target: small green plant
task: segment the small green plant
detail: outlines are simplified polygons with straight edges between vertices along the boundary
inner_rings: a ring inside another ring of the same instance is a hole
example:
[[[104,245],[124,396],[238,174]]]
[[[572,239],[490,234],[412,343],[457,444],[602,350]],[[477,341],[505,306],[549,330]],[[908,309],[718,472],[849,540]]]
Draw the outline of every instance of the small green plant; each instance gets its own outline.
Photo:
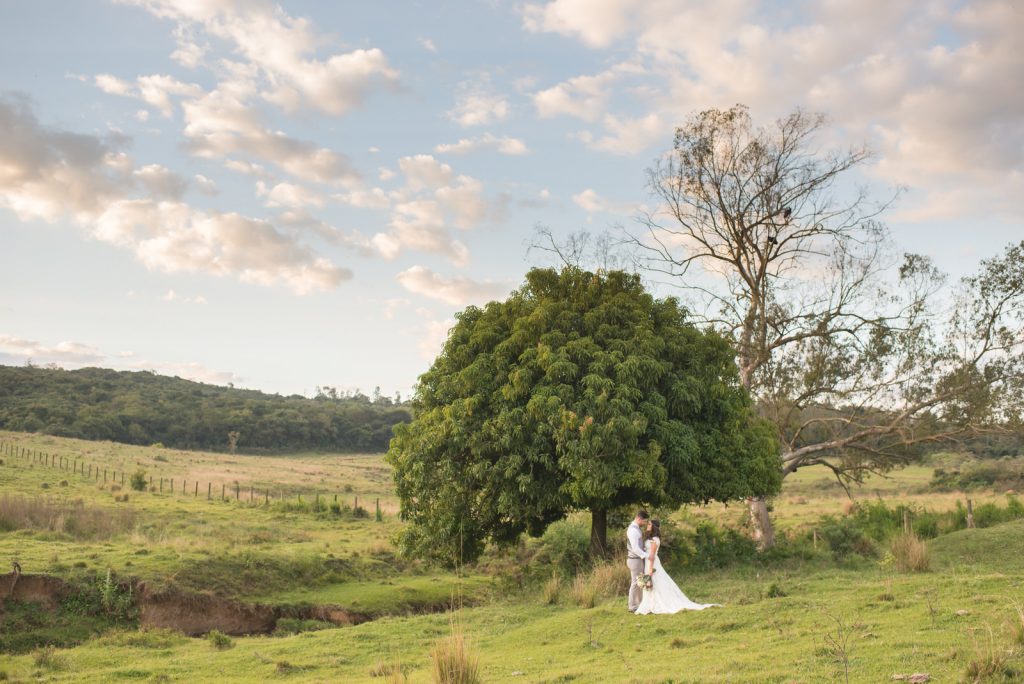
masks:
[[[774,582],[768,587],[766,594],[767,598],[779,598],[786,597],[788,594],[778,583]]]
[[[130,480],[131,488],[136,491],[145,491],[149,485],[145,470],[140,469],[133,473]]]
[[[227,635],[217,630],[212,630],[208,633],[207,638],[213,648],[220,650],[226,650],[231,648],[235,645],[233,640]]]

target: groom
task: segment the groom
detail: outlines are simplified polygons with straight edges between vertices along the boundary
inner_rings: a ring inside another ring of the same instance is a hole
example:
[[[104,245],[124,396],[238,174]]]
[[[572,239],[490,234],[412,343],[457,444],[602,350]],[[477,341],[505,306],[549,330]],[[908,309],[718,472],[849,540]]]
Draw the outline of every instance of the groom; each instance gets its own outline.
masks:
[[[627,543],[627,566],[630,572],[631,581],[628,599],[628,608],[630,612],[634,612],[640,604],[642,599],[642,589],[636,583],[637,577],[644,574],[645,566],[643,543],[643,530],[649,519],[649,513],[644,509],[640,509],[626,531]]]

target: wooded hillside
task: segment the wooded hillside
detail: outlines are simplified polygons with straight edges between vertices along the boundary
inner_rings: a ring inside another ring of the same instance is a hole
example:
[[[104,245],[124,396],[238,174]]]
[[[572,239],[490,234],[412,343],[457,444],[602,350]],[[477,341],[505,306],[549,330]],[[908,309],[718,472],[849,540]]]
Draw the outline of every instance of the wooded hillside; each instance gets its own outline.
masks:
[[[362,395],[351,397],[321,394],[313,399],[295,395],[287,397],[258,391],[211,385],[142,371],[124,372],[98,368],[72,369],[0,366],[0,428],[72,437],[146,445],[158,442],[170,447],[193,449],[229,450],[229,433],[237,432],[237,449],[246,452],[321,449],[337,451],[386,451],[394,424],[411,419],[410,410],[383,397],[374,401]]]

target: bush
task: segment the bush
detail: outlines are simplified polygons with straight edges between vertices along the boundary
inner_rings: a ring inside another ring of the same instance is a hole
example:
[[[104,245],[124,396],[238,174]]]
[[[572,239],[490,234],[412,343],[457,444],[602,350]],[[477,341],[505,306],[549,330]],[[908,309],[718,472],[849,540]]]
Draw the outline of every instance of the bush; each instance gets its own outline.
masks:
[[[758,554],[756,543],[746,535],[732,528],[720,528],[710,521],[703,521],[697,524],[694,535],[691,563],[703,568],[719,568],[738,562],[752,562]]]
[[[218,650],[224,650],[232,648],[234,644],[233,640],[227,635],[217,630],[213,630],[208,633],[207,638],[211,645]]]
[[[930,562],[927,545],[913,533],[905,533],[896,536],[892,541],[890,549],[894,559],[897,570],[901,572],[923,572],[929,570]]]
[[[820,531],[834,557],[839,560],[854,554],[859,554],[865,556],[873,556],[877,553],[871,540],[863,531],[854,517],[838,518],[831,516],[826,516],[821,520]]]
[[[140,469],[133,473],[130,480],[131,488],[136,491],[146,491],[148,484],[147,477],[145,471]]]
[[[588,561],[589,545],[589,530],[582,521],[574,520],[562,520],[551,524],[544,533],[541,539],[540,549],[536,556],[536,562],[551,564],[555,571],[567,576],[573,575],[586,565]]]
[[[431,651],[431,656],[433,667],[433,679],[436,684],[479,684],[480,680],[478,659],[469,647],[461,631],[454,629],[450,636],[436,642]]]

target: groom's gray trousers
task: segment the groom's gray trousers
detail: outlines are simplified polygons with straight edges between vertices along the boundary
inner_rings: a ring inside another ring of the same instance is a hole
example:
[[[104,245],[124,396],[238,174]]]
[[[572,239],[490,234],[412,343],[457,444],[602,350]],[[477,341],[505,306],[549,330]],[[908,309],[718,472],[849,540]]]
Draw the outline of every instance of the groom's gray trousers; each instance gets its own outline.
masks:
[[[631,581],[628,599],[628,607],[630,611],[635,611],[640,604],[642,599],[642,588],[637,586],[636,581],[637,577],[644,574],[645,564],[644,559],[633,557],[627,557],[627,566],[630,572]]]

